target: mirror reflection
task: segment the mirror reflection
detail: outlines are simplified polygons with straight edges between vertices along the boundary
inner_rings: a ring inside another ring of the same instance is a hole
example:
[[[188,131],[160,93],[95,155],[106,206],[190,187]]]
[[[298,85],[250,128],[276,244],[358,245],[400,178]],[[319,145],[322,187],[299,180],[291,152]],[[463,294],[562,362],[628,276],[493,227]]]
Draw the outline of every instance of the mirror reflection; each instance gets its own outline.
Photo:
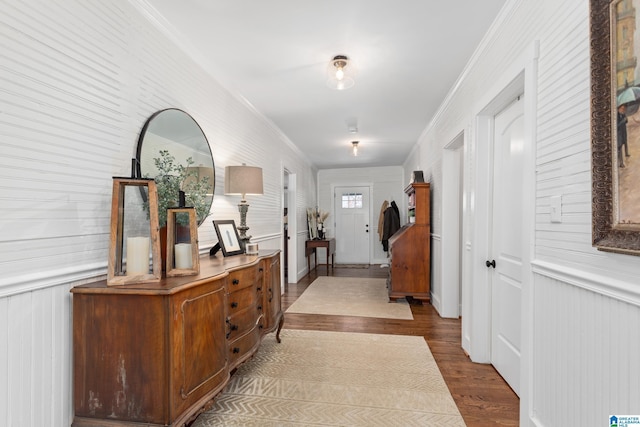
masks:
[[[141,177],[155,178],[158,189],[158,210],[160,226],[166,225],[166,208],[178,206],[180,199],[179,191],[185,191],[185,205],[195,207],[198,224],[202,223],[209,214],[215,187],[215,175],[213,159],[208,141],[197,122],[187,113],[178,109],[165,109],[157,112],[148,119],[141,132],[138,143],[137,154]]]

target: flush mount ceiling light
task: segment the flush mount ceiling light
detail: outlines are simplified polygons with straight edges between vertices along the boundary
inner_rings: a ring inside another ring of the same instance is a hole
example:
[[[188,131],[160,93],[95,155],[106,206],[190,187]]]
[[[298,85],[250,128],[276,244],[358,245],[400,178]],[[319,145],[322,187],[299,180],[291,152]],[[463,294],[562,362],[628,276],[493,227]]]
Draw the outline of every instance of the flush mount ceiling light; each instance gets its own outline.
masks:
[[[352,154],[353,156],[357,156],[358,154],[358,147],[359,141],[352,141]]]
[[[353,117],[352,117],[345,120],[347,127],[348,132],[352,134],[354,134],[358,133],[358,129],[357,118]]]
[[[352,75],[353,67],[348,57],[344,55],[337,55],[330,61],[328,69],[328,77],[327,84],[330,88],[338,90],[345,90],[351,88],[355,83]]]

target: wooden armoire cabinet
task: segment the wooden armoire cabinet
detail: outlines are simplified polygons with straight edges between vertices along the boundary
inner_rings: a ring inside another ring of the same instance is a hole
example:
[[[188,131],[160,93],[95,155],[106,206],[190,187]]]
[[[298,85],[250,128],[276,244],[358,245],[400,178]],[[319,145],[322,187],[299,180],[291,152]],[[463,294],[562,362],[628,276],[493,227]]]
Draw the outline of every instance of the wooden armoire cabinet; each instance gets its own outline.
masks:
[[[73,294],[74,426],[181,426],[190,422],[208,406],[229,380],[231,372],[255,353],[265,335],[276,330],[277,341],[284,320],[280,304],[280,251],[262,251],[258,256],[200,257],[200,274],[196,276],[164,278],[158,283],[154,283],[109,287],[102,281],[76,287],[71,290]]]
[[[407,197],[409,214],[413,213],[415,219],[398,230],[389,240],[390,267],[388,281],[389,298],[393,301],[399,298],[410,297],[416,299],[430,301],[430,183],[412,183],[405,190]]]

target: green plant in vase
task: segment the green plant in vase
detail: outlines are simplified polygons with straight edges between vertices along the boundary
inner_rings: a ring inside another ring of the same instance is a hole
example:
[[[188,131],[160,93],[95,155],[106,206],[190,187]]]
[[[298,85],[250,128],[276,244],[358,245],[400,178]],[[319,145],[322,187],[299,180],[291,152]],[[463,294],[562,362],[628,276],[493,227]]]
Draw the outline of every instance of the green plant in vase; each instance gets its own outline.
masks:
[[[207,195],[210,191],[211,185],[207,176],[200,178],[197,171],[190,167],[195,163],[191,157],[187,158],[185,165],[176,163],[175,157],[166,150],[159,150],[159,156],[153,159],[158,172],[154,179],[156,183],[158,199],[158,207],[159,227],[165,227],[167,222],[167,209],[179,206],[179,195],[182,190],[185,194],[185,205],[195,208],[198,225],[209,215],[210,203]],[[148,199],[143,205],[148,214]],[[179,216],[178,223],[182,222]]]
[[[409,208],[408,215],[409,221],[410,223],[414,223],[415,221],[415,210],[416,209],[412,208],[410,210]]]

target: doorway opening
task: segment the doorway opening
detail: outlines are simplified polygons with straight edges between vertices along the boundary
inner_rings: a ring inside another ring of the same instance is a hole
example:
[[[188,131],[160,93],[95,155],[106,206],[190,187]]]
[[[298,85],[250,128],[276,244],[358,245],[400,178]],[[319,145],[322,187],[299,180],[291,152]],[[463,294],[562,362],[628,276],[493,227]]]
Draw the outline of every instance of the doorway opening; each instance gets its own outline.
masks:
[[[463,162],[464,134],[460,133],[443,151],[443,163],[442,198],[443,204],[442,227],[442,235],[447,237],[441,239],[441,279],[439,292],[440,298],[438,310],[441,317],[456,318],[460,316],[461,308],[462,282],[461,278],[462,264],[462,235],[463,180]]]
[[[281,264],[283,284],[298,282],[298,269],[297,248],[298,244],[297,239],[296,196],[296,174],[290,172],[287,168],[283,168],[282,203],[283,208],[282,215],[282,255],[283,261]]]

